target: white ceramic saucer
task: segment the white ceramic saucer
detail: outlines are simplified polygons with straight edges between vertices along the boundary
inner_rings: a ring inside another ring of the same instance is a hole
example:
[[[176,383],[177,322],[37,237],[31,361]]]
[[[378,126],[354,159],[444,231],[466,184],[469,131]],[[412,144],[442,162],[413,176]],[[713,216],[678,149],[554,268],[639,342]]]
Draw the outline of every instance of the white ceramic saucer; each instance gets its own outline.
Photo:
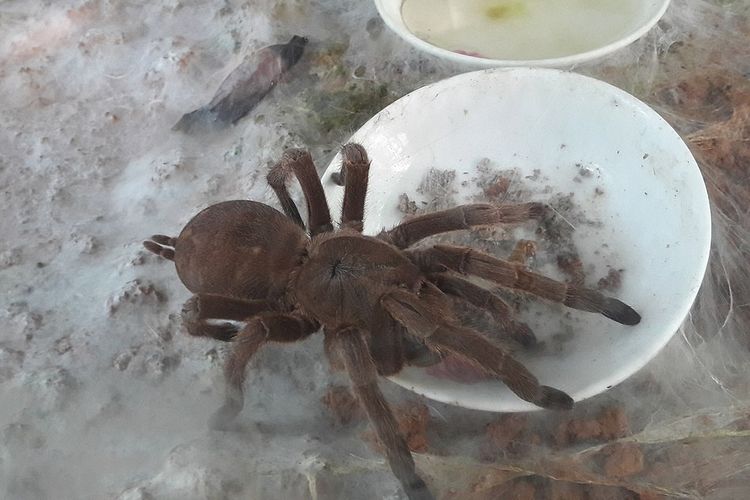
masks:
[[[559,70],[517,68],[487,70],[464,74],[418,89],[383,109],[350,138],[366,147],[372,161],[365,222],[366,235],[398,224],[403,215],[396,209],[403,192],[419,203],[425,198],[415,191],[430,168],[456,170],[456,203],[468,200],[476,189],[471,181],[462,187],[461,180],[475,177],[477,164],[484,158],[502,168],[516,168],[523,178],[547,178],[533,199],[546,202],[557,193],[570,193],[593,224],[579,224],[572,235],[589,277],[606,276],[608,267],[624,269],[621,288],[611,293],[635,308],[644,318],[635,328],[621,325],[597,315],[573,310],[565,321],[574,329],[560,354],[518,356],[543,384],[561,388],[578,401],[600,393],[626,379],[650,361],[675,333],[686,316],[697,293],[707,265],[711,235],[709,202],[702,176],[691,153],[675,131],[652,109],[627,93],[601,81]],[[396,383],[437,400],[482,410],[523,411],[535,408],[519,399],[497,381],[466,384],[431,377],[420,369],[409,368],[393,379]],[[567,308],[541,303],[538,316],[525,317],[540,339],[549,341],[552,334],[559,333]],[[341,165],[337,155],[322,178],[334,217],[339,214],[344,189],[331,183],[330,176]],[[593,176],[582,181],[579,171],[582,167]],[[525,225],[533,234],[534,222]]]

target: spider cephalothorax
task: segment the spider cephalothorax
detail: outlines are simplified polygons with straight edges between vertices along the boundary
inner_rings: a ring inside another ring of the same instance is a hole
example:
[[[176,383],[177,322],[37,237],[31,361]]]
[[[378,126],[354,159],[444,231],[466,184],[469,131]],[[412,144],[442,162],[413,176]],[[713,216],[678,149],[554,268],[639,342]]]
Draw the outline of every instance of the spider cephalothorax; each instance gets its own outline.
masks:
[[[389,465],[411,499],[433,498],[415,469],[411,454],[377,385],[377,375],[394,375],[406,365],[426,365],[438,362],[445,353],[458,356],[506,384],[519,397],[543,408],[570,409],[574,401],[562,391],[543,385],[500,344],[462,324],[455,308],[466,303],[489,311],[508,341],[528,345],[536,341],[528,327],[512,318],[510,307],[494,294],[465,279],[465,275],[475,276],[578,309],[599,313],[626,325],[638,324],[640,316],[627,304],[578,285],[558,282],[532,272],[524,264],[521,252],[515,252],[510,260],[501,260],[467,247],[445,246],[411,249],[412,244],[435,234],[492,224],[515,223],[541,218],[546,207],[538,203],[507,205],[473,204],[415,217],[375,237],[361,235],[369,165],[364,147],[349,143],[342,148],[342,168],[335,181],[346,186],[339,230],[334,231],[324,193],[310,154],[299,150],[288,150],[267,176],[287,216],[268,206],[252,201],[229,201],[210,206],[195,216],[176,238],[158,235],[143,243],[147,249],[175,262],[179,278],[194,295],[186,304],[182,313],[189,333],[235,343],[225,369],[227,385],[225,402],[212,419],[212,426],[223,429],[242,409],[246,363],[264,343],[299,341],[322,329],[327,352],[334,365],[344,366],[385,450]],[[307,229],[285,185],[293,174],[299,180],[307,203]],[[241,321],[246,325],[240,330],[232,324],[209,322],[218,319]]]

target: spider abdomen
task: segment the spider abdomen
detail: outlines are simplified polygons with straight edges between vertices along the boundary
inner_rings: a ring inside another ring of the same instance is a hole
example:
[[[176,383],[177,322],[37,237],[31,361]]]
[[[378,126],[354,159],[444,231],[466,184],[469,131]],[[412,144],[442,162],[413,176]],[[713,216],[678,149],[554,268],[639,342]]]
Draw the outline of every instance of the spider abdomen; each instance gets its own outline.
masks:
[[[206,208],[190,220],[177,239],[175,247],[175,263],[179,277],[188,289],[195,293],[206,293],[227,295],[236,297],[275,300],[285,292],[290,271],[297,266],[309,240],[301,229],[278,211],[264,204],[251,201],[237,200],[219,203]]]

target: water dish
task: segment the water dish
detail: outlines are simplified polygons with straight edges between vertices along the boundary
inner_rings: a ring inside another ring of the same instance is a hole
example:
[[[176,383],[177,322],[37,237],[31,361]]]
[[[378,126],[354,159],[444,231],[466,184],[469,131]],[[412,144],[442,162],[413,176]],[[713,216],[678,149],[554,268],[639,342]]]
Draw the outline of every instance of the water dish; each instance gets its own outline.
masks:
[[[568,72],[535,68],[503,68],[466,73],[416,90],[383,109],[350,138],[366,147],[372,161],[364,230],[369,235],[395,225],[405,217],[399,206],[405,193],[418,205],[425,201],[424,179],[432,169],[454,170],[455,202],[464,203],[476,195],[479,167],[489,161],[498,169],[514,170],[535,201],[549,202],[558,196],[570,194],[585,221],[568,221],[574,226],[573,237],[589,277],[606,277],[610,269],[623,270],[616,296],[637,309],[644,319],[635,327],[621,326],[595,314],[559,309],[541,302],[522,317],[548,347],[554,344],[564,321],[573,332],[559,347],[540,354],[519,354],[519,359],[540,379],[565,391],[578,401],[602,392],[629,377],[652,359],[677,331],[695,299],[707,265],[711,233],[709,204],[705,185],[694,158],[676,132],[653,109],[625,92],[601,81]],[[409,368],[391,379],[401,385],[436,400],[476,409],[498,411],[524,411],[536,408],[518,399],[498,381],[464,382],[435,377],[423,369]],[[334,218],[338,216],[344,190],[329,179],[341,164],[336,156],[322,178]],[[534,223],[521,225],[533,235]]]
[[[628,45],[641,37],[653,27],[663,15],[669,4],[669,0],[407,0],[375,0],[376,7],[387,25],[402,38],[422,50],[439,57],[480,67],[509,66],[532,66],[561,67],[596,59]]]

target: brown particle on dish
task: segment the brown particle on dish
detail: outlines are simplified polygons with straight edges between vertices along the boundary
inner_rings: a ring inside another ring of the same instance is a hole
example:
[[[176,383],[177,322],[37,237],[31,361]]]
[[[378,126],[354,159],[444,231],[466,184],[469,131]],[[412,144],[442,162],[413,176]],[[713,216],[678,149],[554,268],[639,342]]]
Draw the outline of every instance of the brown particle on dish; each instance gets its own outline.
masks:
[[[418,208],[416,203],[412,200],[409,197],[406,193],[402,193],[399,197],[398,210],[402,213],[408,215],[413,215],[418,212]]]
[[[623,269],[618,269],[610,268],[608,273],[606,277],[599,279],[597,286],[598,290],[616,291],[620,289],[622,284],[622,277]]]
[[[487,185],[484,189],[484,195],[491,199],[500,199],[504,197],[508,192],[511,182],[510,178],[504,177],[496,177],[494,181]]]
[[[582,284],[585,279],[582,262],[578,255],[570,252],[562,253],[557,256],[557,265],[568,278],[571,283]]]
[[[541,176],[541,170],[539,169],[534,169],[532,175],[529,175],[525,177],[526,179],[534,181],[539,180]]]
[[[584,178],[588,178],[592,177],[594,173],[592,169],[588,167],[580,166],[578,172],[579,176],[583,177]]]
[[[537,249],[537,243],[531,240],[519,240],[516,244],[508,260],[514,262],[518,262],[526,264],[532,258],[536,255]]]
[[[456,170],[443,170],[431,168],[425,176],[416,190],[419,194],[428,197],[427,204],[424,208],[429,212],[431,211],[442,210],[453,207],[457,204],[454,196],[457,192],[454,185],[456,174]]]

